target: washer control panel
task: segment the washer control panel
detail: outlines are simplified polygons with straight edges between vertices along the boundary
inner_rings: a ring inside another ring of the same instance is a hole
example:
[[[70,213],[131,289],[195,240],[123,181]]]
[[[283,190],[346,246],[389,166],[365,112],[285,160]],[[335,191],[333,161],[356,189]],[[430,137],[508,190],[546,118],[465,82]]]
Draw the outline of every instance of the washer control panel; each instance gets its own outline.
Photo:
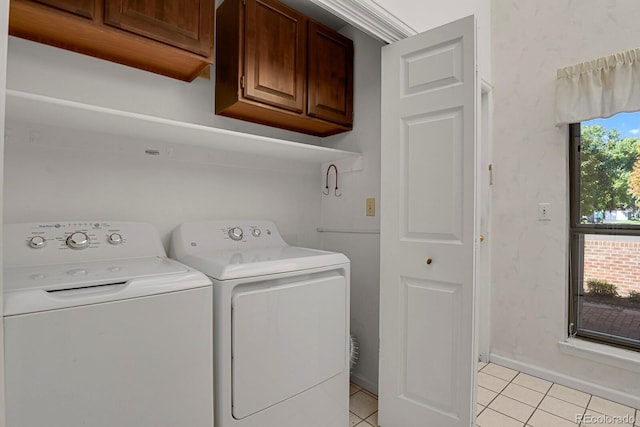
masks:
[[[59,250],[65,250],[69,249],[76,250],[98,250],[103,244],[118,245],[125,244],[126,240],[123,232],[118,226],[103,222],[85,223],[68,223],[38,224],[30,228],[26,237],[28,247],[32,249],[43,249],[51,246]]]
[[[127,222],[82,221],[37,223],[6,224],[4,230],[4,247],[5,259],[9,258],[9,263],[29,265],[35,258],[40,262],[65,262],[128,257],[147,256],[165,256],[165,252],[157,232],[150,224]]]

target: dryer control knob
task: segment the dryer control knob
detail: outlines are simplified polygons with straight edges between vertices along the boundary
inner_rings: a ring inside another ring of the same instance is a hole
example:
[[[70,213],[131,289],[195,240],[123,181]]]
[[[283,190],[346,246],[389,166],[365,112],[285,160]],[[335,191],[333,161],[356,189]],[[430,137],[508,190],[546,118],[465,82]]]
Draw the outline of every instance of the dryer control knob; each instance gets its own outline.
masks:
[[[257,238],[261,236],[261,230],[258,228],[254,228],[252,231],[252,235]]]
[[[87,234],[83,232],[74,232],[67,238],[66,242],[68,247],[72,249],[84,249],[88,247],[90,243],[90,240]]]
[[[121,244],[123,240],[121,235],[118,233],[113,233],[109,235],[107,239],[108,243],[109,243],[113,245],[117,245]]]
[[[228,234],[231,239],[236,241],[240,241],[243,237],[243,230],[239,227],[234,227],[229,229]]]
[[[42,236],[33,236],[29,241],[29,246],[32,248],[38,249],[44,247],[46,243],[46,239]]]

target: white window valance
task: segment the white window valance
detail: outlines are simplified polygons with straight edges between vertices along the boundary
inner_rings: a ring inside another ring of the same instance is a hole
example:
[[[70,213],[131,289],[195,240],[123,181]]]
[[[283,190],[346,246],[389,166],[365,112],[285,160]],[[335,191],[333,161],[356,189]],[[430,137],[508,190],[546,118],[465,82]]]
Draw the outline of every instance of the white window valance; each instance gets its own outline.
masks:
[[[600,117],[606,118],[621,112],[640,111],[640,48],[639,48],[559,69],[557,73],[556,94],[556,125],[580,122]]]

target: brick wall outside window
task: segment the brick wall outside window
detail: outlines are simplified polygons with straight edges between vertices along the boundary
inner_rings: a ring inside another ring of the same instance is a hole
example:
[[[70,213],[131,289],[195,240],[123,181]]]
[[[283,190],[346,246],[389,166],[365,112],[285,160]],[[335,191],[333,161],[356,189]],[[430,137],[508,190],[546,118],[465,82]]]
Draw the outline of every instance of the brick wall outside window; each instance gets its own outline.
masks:
[[[617,286],[617,290],[620,296],[627,296],[631,290],[640,292],[640,238],[627,236],[614,236],[586,235],[584,245],[584,270],[585,290],[587,280],[592,279],[604,280]]]

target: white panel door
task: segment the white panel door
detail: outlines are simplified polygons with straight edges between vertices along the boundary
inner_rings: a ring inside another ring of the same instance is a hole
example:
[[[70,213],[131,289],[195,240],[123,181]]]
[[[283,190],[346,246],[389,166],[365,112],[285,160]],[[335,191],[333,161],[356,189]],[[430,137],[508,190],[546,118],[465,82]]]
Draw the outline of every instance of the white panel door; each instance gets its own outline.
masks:
[[[382,53],[382,140],[380,354],[379,422],[382,427],[469,426],[473,424],[475,369],[474,329],[474,255],[476,103],[475,18],[471,16],[384,47]]]

